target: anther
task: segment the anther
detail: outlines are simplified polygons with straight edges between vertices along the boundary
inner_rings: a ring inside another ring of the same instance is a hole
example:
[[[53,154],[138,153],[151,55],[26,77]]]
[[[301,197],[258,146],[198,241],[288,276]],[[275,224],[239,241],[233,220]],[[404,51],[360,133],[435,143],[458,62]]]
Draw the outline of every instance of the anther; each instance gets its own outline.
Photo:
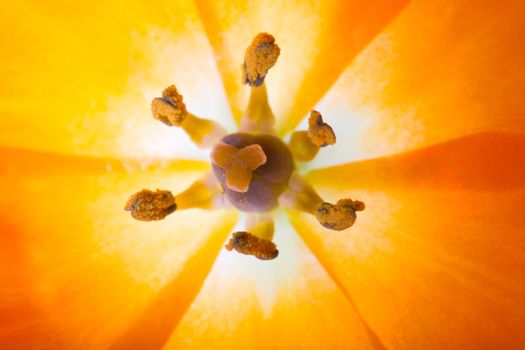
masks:
[[[318,146],[323,147],[328,145],[332,145],[336,143],[336,139],[335,134],[332,128],[327,123],[323,122],[322,116],[318,111],[312,110],[308,122],[309,126],[308,135],[312,143]]]
[[[124,209],[131,212],[131,216],[136,219],[142,221],[148,221],[161,220],[176,210],[177,206],[175,203],[175,198],[171,192],[163,190],[151,191],[145,189],[136,193],[129,198]]]
[[[240,149],[220,141],[213,149],[211,155],[212,162],[220,168],[225,169],[226,177],[226,186],[230,189],[237,192],[247,192],[249,187],[252,176],[252,172],[262,165],[266,163],[267,158],[262,147],[258,144],[253,144]]]
[[[217,123],[211,120],[200,118],[188,112],[183,101],[183,96],[179,94],[175,86],[171,85],[163,91],[162,98],[153,98],[151,105],[152,114],[154,118],[169,126],[176,126],[182,128],[196,145],[202,148],[208,148],[212,146],[221,138],[226,134],[226,130]]]
[[[238,232],[234,232],[228,243],[225,247],[228,251],[232,251],[234,249],[241,254],[252,255],[261,260],[270,260],[274,259],[278,256],[279,252],[273,242],[269,240],[259,238],[251,233],[244,231],[240,231]]]
[[[162,98],[155,98],[152,100],[151,107],[153,117],[167,125],[172,126],[180,126],[188,114],[183,99],[182,95],[179,94],[175,86],[171,85],[164,90],[162,94]]]
[[[269,69],[275,65],[280,53],[280,49],[277,45],[273,36],[267,33],[259,33],[254,38],[250,46],[246,49],[243,67],[243,82],[246,84],[257,87],[263,84],[265,77]]]
[[[322,226],[337,231],[343,230],[352,226],[356,219],[356,211],[361,211],[365,209],[365,205],[362,201],[347,199],[341,199],[334,205],[323,200],[316,192],[306,180],[295,172],[290,179],[288,190],[281,195],[279,199],[279,203],[284,206],[291,209],[298,210],[314,215]]]
[[[329,229],[338,231],[343,230],[352,226],[356,219],[356,211],[361,211],[365,209],[365,205],[362,201],[347,199],[340,199],[335,205],[325,202],[319,205],[315,211],[315,215],[320,224]]]

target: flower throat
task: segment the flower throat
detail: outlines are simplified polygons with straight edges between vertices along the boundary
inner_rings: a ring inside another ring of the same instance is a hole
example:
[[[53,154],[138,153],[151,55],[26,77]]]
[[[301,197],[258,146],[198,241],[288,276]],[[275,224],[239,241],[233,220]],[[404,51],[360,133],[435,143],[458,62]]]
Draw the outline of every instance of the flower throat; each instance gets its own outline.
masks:
[[[332,204],[323,200],[312,187],[295,169],[295,162],[308,162],[315,158],[321,148],[336,144],[336,137],[334,131],[318,111],[312,110],[308,120],[308,130],[300,130],[293,132],[287,144],[277,137],[274,127],[275,118],[270,107],[264,82],[269,69],[275,65],[280,54],[280,49],[273,36],[267,33],[259,33],[246,50],[241,69],[243,82],[251,88],[249,104],[240,121],[238,132],[228,134],[225,129],[216,122],[198,117],[188,112],[181,96],[173,84],[164,90],[161,97],[154,98],[150,107],[154,118],[169,126],[181,127],[198,147],[211,149],[210,158],[212,169],[188,188],[175,196],[168,190],[143,190],[131,196],[125,206],[125,210],[130,211],[133,218],[143,221],[161,220],[178,210],[197,208],[208,210],[227,208],[233,206],[239,210],[247,213],[246,230],[233,233],[225,248],[247,255],[252,255],[261,260],[273,260],[280,254],[272,240],[274,235],[273,210],[279,207],[302,211],[314,215],[321,225],[328,229],[340,231],[351,227],[356,219],[356,212],[364,210],[365,206],[363,202],[346,198]]]

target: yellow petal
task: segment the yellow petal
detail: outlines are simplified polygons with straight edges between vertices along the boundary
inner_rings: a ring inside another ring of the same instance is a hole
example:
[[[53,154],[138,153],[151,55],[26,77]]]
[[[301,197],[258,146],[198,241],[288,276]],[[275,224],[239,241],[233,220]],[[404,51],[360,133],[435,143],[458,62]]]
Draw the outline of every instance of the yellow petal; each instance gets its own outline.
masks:
[[[288,225],[281,222],[277,224],[275,240],[280,252],[278,259],[262,262],[251,256],[246,256],[223,250],[198,296],[181,322],[165,349],[188,349],[209,348],[232,349],[293,349],[314,347],[318,349],[372,349],[377,339],[371,340],[373,333],[367,334],[366,323],[360,316]]]
[[[200,260],[200,269],[195,268],[192,256],[197,252],[216,253],[232,228],[235,218],[231,213],[194,210],[176,212],[161,222],[144,223],[133,220],[123,207],[129,195],[143,188],[165,188],[177,193],[189,185],[209,166],[198,162],[178,161],[168,165],[123,163],[107,160],[61,156],[2,148],[0,153],[0,228],[2,234],[0,278],[2,303],[10,307],[1,310],[1,319],[11,320],[5,333],[7,344],[4,348],[12,348],[18,343],[21,348],[39,347],[54,348],[105,348],[123,334],[155,299],[160,291],[177,281],[179,291],[181,282],[187,293],[182,297],[176,313],[180,316],[205,276],[206,259]]]
[[[522,34],[525,30],[525,2],[518,0],[499,2],[484,2],[474,5],[469,1],[463,0],[450,2],[417,0],[412,2],[355,60],[316,107],[333,127],[336,134],[344,132],[344,137],[338,137],[338,149],[327,149],[324,160],[318,157],[314,166],[318,167],[389,154],[424,146],[473,133],[488,131],[525,131],[525,119],[523,115],[525,104],[522,93],[525,89],[525,48],[522,44]]]
[[[153,120],[150,109],[151,99],[158,96],[167,85],[176,84],[184,97],[188,110],[198,115],[219,121],[230,119],[229,111],[209,45],[194,4],[189,2],[167,3],[155,0],[148,2],[127,2],[111,1],[98,4],[82,4],[58,2],[4,2],[0,7],[2,13],[8,14],[0,24],[0,42],[3,46],[0,61],[0,75],[5,83],[0,86],[0,144],[11,146],[64,153],[77,153],[110,156],[181,156],[186,150],[195,148],[182,130],[168,128]]]
[[[245,49],[257,33],[266,31],[274,35],[282,51],[275,67],[270,70],[266,79],[270,103],[277,118],[279,132],[282,134],[292,129],[306,114],[337,78],[344,68],[355,56],[406,4],[406,0],[386,1],[347,1],[327,2],[305,1],[278,2],[258,1],[247,4],[243,1],[235,1],[224,3],[203,0],[197,2],[205,27],[211,42],[217,53],[218,64],[235,118],[239,120],[243,109],[247,106],[249,89],[241,83],[241,66]]]

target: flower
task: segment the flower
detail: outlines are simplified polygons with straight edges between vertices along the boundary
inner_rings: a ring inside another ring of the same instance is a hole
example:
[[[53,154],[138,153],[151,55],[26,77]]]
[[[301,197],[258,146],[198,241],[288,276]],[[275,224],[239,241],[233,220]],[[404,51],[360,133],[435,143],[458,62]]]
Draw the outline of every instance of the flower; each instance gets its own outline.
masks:
[[[151,348],[312,348],[523,348],[525,341],[521,328],[524,311],[523,214],[525,160],[524,73],[525,57],[521,43],[524,9],[521,2],[399,1],[217,3],[213,2],[68,4],[20,2],[2,5],[2,65],[0,136],[0,207],[2,306],[1,348],[107,348],[121,344],[146,345]],[[247,89],[240,80],[240,56],[253,35],[263,30],[275,35],[283,52],[268,78],[268,95],[281,134],[306,125],[305,114],[315,107],[337,133],[337,146],[325,148],[303,171],[319,193],[333,202],[345,197],[360,198],[368,205],[352,229],[338,232],[320,228],[314,217],[293,211],[277,217],[275,240],[280,252],[278,259],[263,262],[222,249],[238,218],[234,212],[180,211],[161,222],[139,223],[121,211],[128,195],[142,188],[168,188],[176,193],[190,185],[208,167],[207,153],[195,150],[181,131],[150,120],[149,101],[175,81],[192,113],[218,121],[233,129],[228,106],[238,120],[247,101]]]

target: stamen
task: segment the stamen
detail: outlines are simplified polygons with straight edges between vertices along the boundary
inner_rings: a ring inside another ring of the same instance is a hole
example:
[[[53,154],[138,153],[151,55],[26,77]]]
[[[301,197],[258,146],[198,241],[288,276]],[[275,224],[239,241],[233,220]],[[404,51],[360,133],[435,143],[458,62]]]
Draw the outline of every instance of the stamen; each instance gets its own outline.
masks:
[[[335,144],[336,138],[332,128],[328,124],[324,122],[320,113],[312,109],[308,122],[309,124],[309,131],[295,131],[292,135],[289,142],[289,146],[294,157],[294,159],[300,162],[304,162],[311,161],[316,155],[321,147],[326,147],[324,146]]]
[[[228,243],[225,247],[229,252],[234,249],[239,253],[247,255],[253,255],[257,258],[261,260],[270,260],[274,259],[278,256],[279,252],[273,242],[269,240],[259,238],[246,231],[240,231],[238,232],[234,232]]]
[[[249,187],[252,176],[252,172],[262,165],[266,163],[267,158],[262,147],[258,144],[253,144],[240,149],[220,141],[212,150],[211,157],[213,163],[226,171],[226,186],[233,191],[242,192],[247,192]]]
[[[319,222],[325,227],[330,229],[339,231],[351,227],[354,223],[356,219],[356,211],[361,211],[365,209],[365,204],[360,201],[354,201],[350,199],[340,199],[335,205],[325,202],[320,205],[315,211],[315,215]]]
[[[323,200],[310,184],[294,171],[295,167],[294,160],[304,162],[312,160],[323,146],[336,144],[336,136],[331,126],[324,122],[320,113],[312,109],[309,118],[307,131],[297,131],[292,134],[288,146],[277,136],[274,128],[275,118],[270,106],[264,81],[269,69],[274,66],[280,54],[280,49],[273,36],[267,33],[258,33],[246,50],[242,66],[243,82],[252,88],[248,106],[240,121],[239,132],[229,134],[216,122],[198,117],[187,111],[183,98],[174,85],[167,87],[162,93],[162,97],[154,98],[151,103],[151,110],[154,118],[169,126],[181,127],[198,146],[204,148],[213,147],[211,154],[212,171],[196,181],[175,197],[170,191],[158,190],[143,190],[130,197],[125,206],[125,210],[130,211],[133,218],[144,221],[161,220],[176,210],[195,208],[206,209],[223,208],[227,203],[248,214],[246,231],[234,232],[225,249],[230,251],[234,249],[240,253],[254,256],[262,260],[275,259],[280,252],[272,241],[275,229],[271,211],[279,204],[291,209],[300,210],[315,216],[321,225],[333,230],[343,230],[353,225],[356,219],[356,212],[365,209],[364,203],[356,200],[341,199],[334,205]]]
[[[332,145],[336,143],[336,139],[335,134],[332,128],[326,123],[324,123],[322,117],[320,113],[314,110],[312,110],[308,121],[309,125],[308,136],[312,142],[314,144],[321,147],[324,147],[328,145]]]
[[[170,191],[158,190],[155,192],[145,189],[129,197],[124,209],[131,212],[131,216],[136,219],[142,221],[147,221],[162,220],[168,215],[174,212],[177,208],[174,197]]]
[[[249,103],[247,108],[241,119],[238,131],[254,133],[262,133],[272,135],[276,133],[274,128],[275,122],[275,117],[268,102],[268,98],[267,94],[266,85],[264,83],[259,87],[253,87],[251,91]]]
[[[182,192],[176,195],[177,209],[180,210],[194,208],[198,208],[207,210],[224,208],[226,205],[221,185],[210,171],[200,179],[195,181],[191,186]]]
[[[301,211],[315,215],[320,224],[327,228],[338,231],[343,230],[352,226],[356,219],[356,211],[361,211],[365,209],[365,205],[362,201],[347,199],[341,199],[334,205],[323,200],[316,192],[306,180],[295,172],[290,179],[288,191],[282,194],[278,202],[285,207]]]
[[[291,136],[290,140],[288,145],[290,149],[295,160],[301,162],[306,162],[310,161],[315,158],[321,146],[316,145],[311,141],[307,131],[295,131]]]
[[[275,40],[273,36],[267,33],[259,33],[254,38],[250,46],[246,49],[243,67],[243,82],[246,84],[257,87],[263,84],[265,77],[269,69],[274,66],[280,53],[280,48],[275,44]]]
[[[290,209],[298,210],[313,214],[319,205],[324,202],[323,200],[306,180],[297,173],[295,171],[290,178],[288,190],[279,197],[279,204]]]
[[[200,118],[190,113],[188,113],[181,127],[189,136],[192,141],[200,148],[211,148],[219,140],[227,134],[227,132],[221,125],[214,121],[206,119]]]
[[[151,105],[152,114],[154,118],[169,126],[174,126],[181,127],[188,134],[191,139],[198,147],[205,148],[211,147],[221,138],[227,134],[227,131],[219,124],[214,121],[200,118],[188,112],[183,101],[183,96],[179,94],[175,86],[171,85],[163,91],[162,98],[153,98]]]
[[[180,126],[186,117],[187,113],[186,107],[183,101],[183,96],[179,94],[175,86],[171,85],[164,90],[162,94],[162,98],[155,98],[152,100],[151,107],[153,117],[158,120],[169,126]]]
[[[248,219],[246,223],[246,228],[250,233],[259,238],[264,239],[271,241],[273,240],[273,237],[275,228],[273,218],[271,212],[264,212],[262,213],[252,213],[248,215]]]

